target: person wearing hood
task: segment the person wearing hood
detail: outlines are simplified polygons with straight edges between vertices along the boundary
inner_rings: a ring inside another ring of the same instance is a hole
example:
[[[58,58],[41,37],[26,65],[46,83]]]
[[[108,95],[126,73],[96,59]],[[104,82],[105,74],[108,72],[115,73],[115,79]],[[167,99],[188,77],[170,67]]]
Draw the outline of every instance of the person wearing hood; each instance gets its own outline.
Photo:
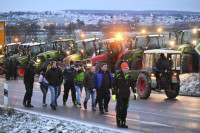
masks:
[[[77,73],[76,68],[75,70],[75,65],[73,61],[70,61],[70,66],[68,66],[64,69],[63,73],[64,83],[64,88],[63,101],[63,105],[66,105],[67,99],[68,101],[69,90],[71,90],[72,102],[73,100],[74,105],[77,105],[76,98],[76,92],[74,84],[74,79]]]
[[[62,71],[58,68],[57,67],[57,63],[58,62],[55,61],[51,62],[51,67],[46,73],[46,80],[47,80],[49,84],[49,88],[51,92],[51,103],[50,105],[53,110],[56,110],[56,103],[58,92],[59,86],[62,82],[63,78],[62,77]]]
[[[115,74],[114,79],[112,85],[112,98],[115,102],[117,99],[116,112],[116,116],[117,126],[120,128],[128,128],[127,124],[126,126],[126,121],[127,111],[129,104],[130,91],[130,87],[132,88],[134,95],[134,99],[135,101],[137,99],[137,95],[136,90],[134,85],[135,83],[132,76],[129,72],[129,67],[127,63],[125,62],[121,64],[121,70]]]
[[[77,74],[75,78],[74,79],[74,83],[77,94],[77,98],[76,102],[77,102],[76,106],[79,108],[81,108],[81,104],[80,100],[83,87],[83,82],[85,73],[82,67],[82,64],[78,63],[76,66],[77,70]]]
[[[24,97],[23,101],[23,105],[26,107],[33,107],[33,105],[31,105],[31,101],[33,90],[34,79],[35,71],[34,66],[35,68],[35,63],[32,59],[31,62],[30,60],[28,66],[25,70],[24,77],[24,82],[26,91]]]
[[[87,71],[85,75],[83,84],[85,88],[85,90],[86,96],[84,102],[84,108],[87,109],[87,103],[90,98],[90,94],[91,95],[92,101],[92,111],[96,111],[95,105],[96,99],[96,90],[94,89],[92,89],[92,79],[94,72],[95,74],[96,68],[94,67],[95,66],[91,67],[89,71]]]

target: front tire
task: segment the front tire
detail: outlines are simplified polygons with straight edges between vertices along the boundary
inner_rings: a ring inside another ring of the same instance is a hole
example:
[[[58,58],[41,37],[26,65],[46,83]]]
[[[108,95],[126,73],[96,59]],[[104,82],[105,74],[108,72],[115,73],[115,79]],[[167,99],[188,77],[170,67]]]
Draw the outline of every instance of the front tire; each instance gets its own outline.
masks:
[[[150,84],[148,82],[147,75],[146,75],[143,73],[139,75],[137,81],[137,91],[139,95],[140,98],[142,99],[146,99],[150,96],[151,90]]]
[[[175,99],[179,94],[180,87],[179,84],[171,84],[170,87],[171,88],[165,89],[165,93],[168,98],[171,99]]]
[[[138,58],[134,60],[133,60],[131,64],[131,70],[142,70],[142,58]]]

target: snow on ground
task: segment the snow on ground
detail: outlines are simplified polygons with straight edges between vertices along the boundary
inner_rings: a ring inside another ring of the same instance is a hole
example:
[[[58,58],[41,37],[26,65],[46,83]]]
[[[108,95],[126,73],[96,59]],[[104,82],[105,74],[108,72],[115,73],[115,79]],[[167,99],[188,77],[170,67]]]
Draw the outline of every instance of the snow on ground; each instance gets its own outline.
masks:
[[[117,129],[105,128],[89,124],[82,124],[84,123],[73,121],[75,122],[69,121],[67,121],[50,117],[38,115],[39,114],[34,114],[26,112],[17,111],[13,109],[5,110],[0,107],[0,133],[11,133],[15,132],[26,133],[36,133],[34,132],[43,133],[49,132],[58,133],[114,133],[121,132],[121,130],[118,131]]]
[[[200,96],[200,74],[198,73],[192,73],[188,74],[181,74],[180,77],[180,95],[195,96]]]

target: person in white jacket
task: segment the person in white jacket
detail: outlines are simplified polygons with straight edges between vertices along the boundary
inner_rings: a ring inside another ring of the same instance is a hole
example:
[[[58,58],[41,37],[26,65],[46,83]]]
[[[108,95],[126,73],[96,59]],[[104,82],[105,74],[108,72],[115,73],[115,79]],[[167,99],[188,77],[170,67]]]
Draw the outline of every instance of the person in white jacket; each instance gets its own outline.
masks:
[[[46,101],[46,97],[48,90],[48,86],[49,86],[48,82],[45,77],[46,72],[46,68],[43,68],[41,73],[40,74],[39,78],[40,88],[43,94],[43,106],[47,106]]]

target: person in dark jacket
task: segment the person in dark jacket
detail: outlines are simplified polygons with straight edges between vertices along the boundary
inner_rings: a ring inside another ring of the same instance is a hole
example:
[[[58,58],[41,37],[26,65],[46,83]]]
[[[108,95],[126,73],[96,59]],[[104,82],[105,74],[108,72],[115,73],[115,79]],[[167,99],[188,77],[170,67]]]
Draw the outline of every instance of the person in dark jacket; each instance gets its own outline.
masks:
[[[30,62],[29,60],[29,64],[28,66],[25,70],[24,77],[24,82],[26,90],[26,92],[24,96],[23,103],[24,106],[27,107],[33,107],[33,105],[31,105],[31,99],[33,91],[34,78],[35,72],[34,68],[35,66],[35,62],[31,60]]]
[[[59,85],[62,83],[62,71],[58,68],[57,67],[57,63],[58,62],[55,61],[51,62],[51,68],[47,71],[46,75],[46,79],[49,83],[49,88],[51,92],[51,103],[50,105],[53,110],[56,110],[56,100],[57,98]]]
[[[78,63],[76,66],[77,70],[77,73],[75,78],[74,79],[74,83],[77,94],[77,98],[76,102],[77,104],[75,105],[79,108],[81,108],[81,104],[80,100],[83,87],[83,82],[85,73],[82,67],[82,64]]]
[[[121,70],[117,73],[115,74],[112,86],[112,97],[115,102],[117,100],[116,112],[116,116],[117,126],[121,128],[128,128],[127,124],[126,126],[126,122],[127,110],[129,105],[130,89],[131,86],[134,94],[134,100],[137,99],[137,94],[135,89],[133,89],[134,87],[134,82],[133,78],[130,74],[129,72],[129,68],[128,64],[124,62],[124,63],[121,64]]]
[[[5,77],[6,75],[6,80],[10,80],[10,78],[12,75],[12,59],[11,61],[10,57],[8,57],[6,62],[5,65],[6,70],[6,74]]]
[[[156,65],[157,66],[153,68],[153,73],[157,75],[162,72],[163,72],[169,68],[169,60],[165,57],[163,53],[162,54],[161,52],[160,57],[157,62]]]
[[[66,105],[66,101],[68,100],[69,90],[71,89],[72,100],[75,106],[76,104],[77,106],[76,97],[76,92],[74,84],[74,79],[77,73],[76,68],[75,70],[75,65],[73,61],[70,61],[70,66],[68,66],[64,69],[63,73],[64,83],[64,90],[63,101],[63,105]]]
[[[16,58],[13,58],[12,65],[12,69],[14,80],[18,79],[17,78],[17,67],[19,64],[19,63]]]
[[[96,89],[97,91],[97,99],[96,99],[99,105],[99,110],[102,115],[104,113],[103,108],[102,102],[103,103],[104,101],[104,106],[105,112],[108,112],[108,106],[110,99],[110,91],[112,80],[112,76],[111,72],[107,69],[107,65],[106,63],[102,63],[101,66],[100,70],[94,73],[92,80],[92,89]]]
[[[85,75],[83,84],[85,88],[86,98],[85,96],[84,104],[84,108],[87,109],[87,103],[90,98],[90,94],[92,98],[92,111],[96,111],[95,105],[96,97],[96,89],[92,89],[92,80],[93,74],[94,74],[96,70],[94,66],[92,67],[91,67],[89,71],[87,71]]]

